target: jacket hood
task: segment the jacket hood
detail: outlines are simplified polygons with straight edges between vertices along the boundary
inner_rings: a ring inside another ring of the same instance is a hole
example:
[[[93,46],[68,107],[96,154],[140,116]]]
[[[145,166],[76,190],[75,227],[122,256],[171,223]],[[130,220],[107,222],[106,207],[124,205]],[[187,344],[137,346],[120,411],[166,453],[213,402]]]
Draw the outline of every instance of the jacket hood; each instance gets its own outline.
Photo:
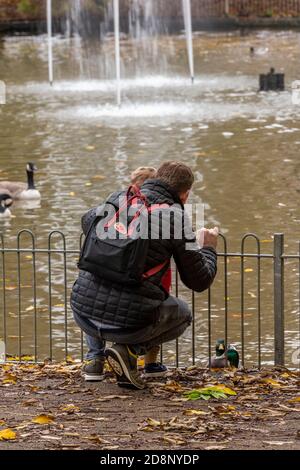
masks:
[[[183,210],[184,206],[181,201],[178,195],[168,184],[164,182],[159,179],[155,178],[156,179],[149,179],[145,181],[140,190],[147,195],[146,196],[150,199],[150,202],[154,201],[165,202],[171,204],[175,203],[180,205]]]

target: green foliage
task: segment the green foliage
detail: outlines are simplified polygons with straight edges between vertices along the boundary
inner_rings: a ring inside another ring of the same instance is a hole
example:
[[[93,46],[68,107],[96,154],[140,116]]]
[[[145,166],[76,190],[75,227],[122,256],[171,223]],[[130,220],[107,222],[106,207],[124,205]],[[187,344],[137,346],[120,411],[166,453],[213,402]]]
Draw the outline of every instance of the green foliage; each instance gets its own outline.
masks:
[[[81,3],[83,13],[92,17],[95,17],[102,20],[104,14],[105,8],[108,3],[108,0],[82,0]],[[71,1],[73,2],[75,0],[53,0],[52,5],[53,15],[57,17],[61,16],[70,11],[71,7]]]
[[[273,17],[273,11],[272,9],[268,9],[265,13],[264,16],[269,18]]]
[[[36,16],[38,12],[39,8],[36,1],[35,2],[32,0],[20,0],[17,7],[18,11],[22,14],[32,16]]]
[[[226,399],[228,394],[229,395],[236,395],[236,392],[229,388],[222,385],[217,385],[219,386],[211,386],[203,388],[191,390],[191,391],[184,392],[184,396],[189,400],[193,401],[201,399],[205,400],[209,400],[210,398],[221,399]]]

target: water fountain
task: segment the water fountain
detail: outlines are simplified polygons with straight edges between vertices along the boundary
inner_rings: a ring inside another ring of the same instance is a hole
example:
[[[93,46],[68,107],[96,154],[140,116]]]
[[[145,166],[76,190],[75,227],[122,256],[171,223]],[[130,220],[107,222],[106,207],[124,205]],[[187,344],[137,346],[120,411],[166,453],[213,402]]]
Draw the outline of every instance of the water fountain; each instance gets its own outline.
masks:
[[[119,0],[114,0],[114,23],[115,45],[115,54],[116,72],[117,94],[117,104],[119,108],[121,105],[121,77],[120,54],[120,28],[119,21],[120,17]]]
[[[191,4],[190,0],[182,0],[183,4],[183,9],[185,28],[186,37],[189,63],[190,72],[192,83],[194,82],[194,63],[193,42],[192,19]]]
[[[47,0],[47,23],[48,43],[48,66],[49,82],[52,87],[53,84],[53,59],[52,38],[52,0]]]
[[[98,67],[97,78],[112,79],[111,73],[116,77],[116,100],[119,108],[121,104],[121,87],[122,83],[121,76],[120,33],[120,0],[110,0],[107,5],[105,17],[100,29],[102,45],[110,36],[111,27],[113,23],[114,37],[114,65],[111,57],[103,55],[103,46],[100,55],[98,50],[99,61],[92,60],[88,64],[88,53],[82,52],[83,46],[83,36],[87,36],[88,20],[83,12],[84,5],[82,0],[73,0],[70,5],[70,13],[66,23],[66,35],[75,41],[76,59],[80,67],[80,77],[91,79],[92,74],[90,68]],[[140,58],[150,57],[158,73],[162,70],[164,74],[168,69],[168,52],[159,50],[158,39],[161,33],[167,33],[167,27],[158,16],[154,0],[132,0],[128,15],[128,35],[132,40],[134,45],[133,58],[137,64]],[[191,4],[190,0],[182,0],[184,22],[187,46],[189,69],[192,82],[194,81],[194,65],[192,19]],[[48,49],[49,83],[53,84],[52,17],[51,0],[47,0]],[[135,76],[146,73],[136,65]],[[105,71],[101,62],[105,62]],[[111,72],[107,77],[107,69]]]

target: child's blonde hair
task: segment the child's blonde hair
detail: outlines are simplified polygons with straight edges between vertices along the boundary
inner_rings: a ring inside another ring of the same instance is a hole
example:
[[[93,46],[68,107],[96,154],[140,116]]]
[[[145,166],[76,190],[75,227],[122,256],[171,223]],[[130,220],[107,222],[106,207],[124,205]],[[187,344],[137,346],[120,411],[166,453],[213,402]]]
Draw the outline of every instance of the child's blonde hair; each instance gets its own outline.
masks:
[[[140,186],[144,183],[144,181],[150,178],[155,178],[156,176],[157,171],[155,168],[151,167],[140,167],[131,173],[131,183],[135,185]]]

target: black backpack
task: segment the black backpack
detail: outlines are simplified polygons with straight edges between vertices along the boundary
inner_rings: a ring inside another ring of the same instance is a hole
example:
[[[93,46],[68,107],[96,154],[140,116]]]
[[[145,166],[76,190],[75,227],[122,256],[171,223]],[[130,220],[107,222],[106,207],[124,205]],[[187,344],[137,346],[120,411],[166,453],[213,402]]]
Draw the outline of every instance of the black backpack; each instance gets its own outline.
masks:
[[[169,259],[159,265],[145,272],[145,266],[149,245],[149,241],[148,237],[132,236],[134,231],[134,225],[138,220],[142,213],[150,214],[155,210],[170,207],[166,204],[161,204],[149,205],[147,199],[136,186],[131,186],[126,193],[125,200],[123,204],[109,221],[105,224],[104,228],[108,230],[111,226],[115,229],[117,237],[113,239],[109,238],[99,238],[97,231],[97,225],[103,216],[96,216],[90,226],[82,248],[78,264],[78,268],[91,273],[106,280],[126,285],[139,285],[145,280],[156,274],[169,264]],[[131,207],[135,212],[127,228],[119,221],[119,217],[122,212]]]

